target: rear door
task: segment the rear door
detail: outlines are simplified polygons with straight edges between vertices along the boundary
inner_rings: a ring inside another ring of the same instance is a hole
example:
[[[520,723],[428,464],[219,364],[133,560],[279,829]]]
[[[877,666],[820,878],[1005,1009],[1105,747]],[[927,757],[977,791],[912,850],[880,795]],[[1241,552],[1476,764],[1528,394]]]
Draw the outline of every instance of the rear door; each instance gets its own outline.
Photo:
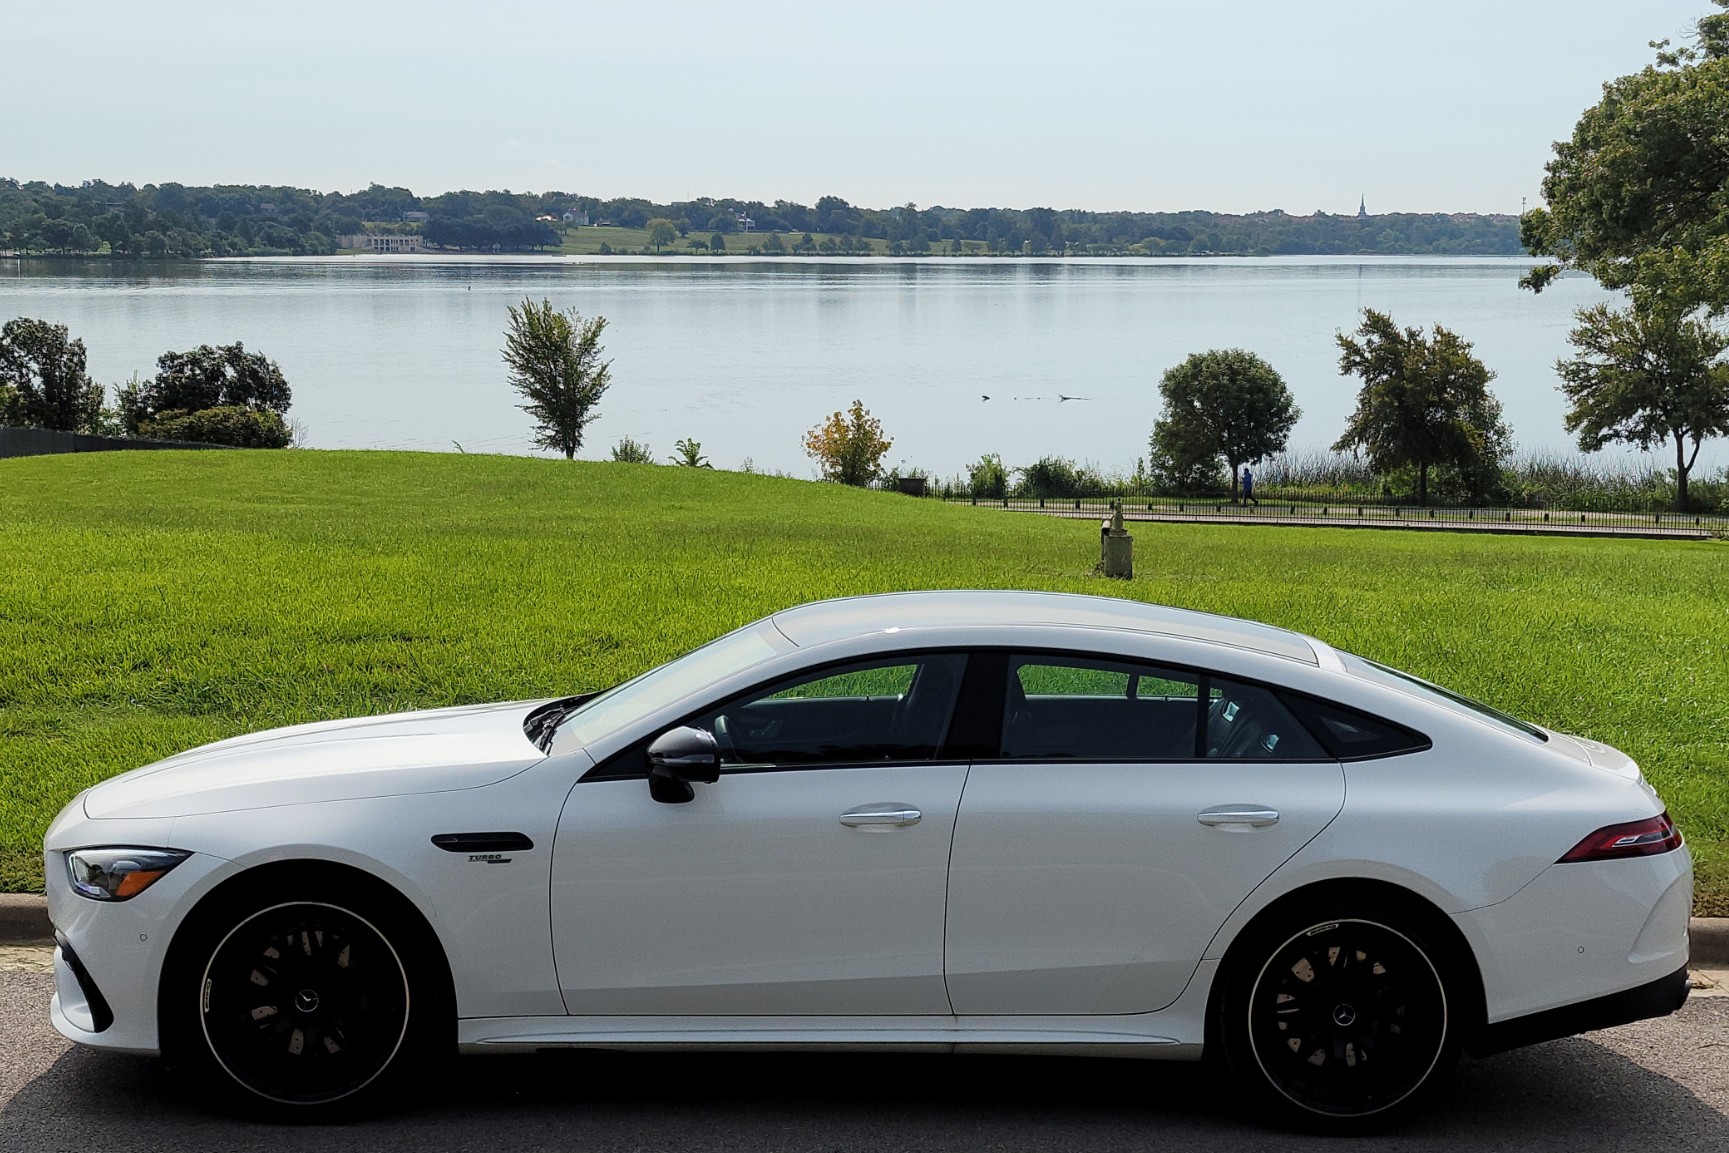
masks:
[[[1172,1003],[1185,987],[1212,936],[1247,894],[1317,834],[1341,810],[1344,794],[1343,772],[1269,690],[1200,671],[1055,653],[1000,654],[1004,712],[999,756],[974,763],[961,800],[950,864],[945,964],[949,997],[957,1014],[1114,1014],[1152,1011]]]

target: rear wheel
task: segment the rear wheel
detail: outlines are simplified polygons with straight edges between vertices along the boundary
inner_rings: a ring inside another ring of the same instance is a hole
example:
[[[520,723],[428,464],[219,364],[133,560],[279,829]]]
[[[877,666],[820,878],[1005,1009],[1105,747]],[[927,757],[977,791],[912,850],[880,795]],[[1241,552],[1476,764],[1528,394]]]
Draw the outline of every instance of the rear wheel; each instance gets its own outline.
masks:
[[[1461,1021],[1453,959],[1436,936],[1425,932],[1421,920],[1392,909],[1357,909],[1335,903],[1282,917],[1235,951],[1219,1003],[1218,1034],[1233,1072],[1276,1116],[1307,1128],[1345,1133],[1387,1125],[1417,1106],[1457,1061]]]
[[[191,1066],[197,1081],[222,1086],[240,1107],[310,1117],[343,1113],[391,1094],[428,1055],[440,1052],[439,1034],[448,1021],[431,975],[437,971],[423,938],[382,909],[355,901],[286,896],[213,912],[178,958],[179,971],[164,988],[165,1041],[180,1064]]]

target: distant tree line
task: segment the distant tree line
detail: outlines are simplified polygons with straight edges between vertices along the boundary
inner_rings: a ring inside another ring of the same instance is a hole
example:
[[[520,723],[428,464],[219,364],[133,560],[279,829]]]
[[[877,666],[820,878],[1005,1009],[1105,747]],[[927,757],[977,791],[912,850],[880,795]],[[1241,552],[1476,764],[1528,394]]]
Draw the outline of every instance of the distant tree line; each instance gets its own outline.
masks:
[[[1378,254],[1510,255],[1522,252],[1516,217],[1478,214],[1293,215],[1277,210],[1239,215],[1195,211],[1173,213],[1097,212],[1043,208],[861,207],[828,195],[813,205],[706,197],[663,204],[639,198],[605,199],[564,192],[458,191],[431,197],[377,185],[349,195],[278,186],[84,183],[74,186],[0,179],[0,251],[34,254],[177,258],[242,255],[320,255],[335,252],[339,238],[382,226],[420,231],[429,244],[469,251],[526,251],[559,245],[565,212],[638,230],[657,224],[656,246],[672,244],[667,234],[706,240],[708,249],[733,249],[725,238],[744,229],[764,234],[763,251],[871,251],[868,241],[879,241],[893,254],[919,255],[981,250],[999,255],[1351,255]]]

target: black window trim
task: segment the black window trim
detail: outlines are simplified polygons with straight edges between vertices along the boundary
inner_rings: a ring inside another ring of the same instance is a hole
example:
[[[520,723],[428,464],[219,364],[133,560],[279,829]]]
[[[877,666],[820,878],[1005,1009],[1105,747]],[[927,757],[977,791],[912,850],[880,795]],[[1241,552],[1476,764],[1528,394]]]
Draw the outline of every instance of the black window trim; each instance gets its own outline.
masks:
[[[956,654],[966,658],[957,699],[945,737],[932,758],[786,764],[741,767],[724,770],[722,776],[785,771],[822,771],[864,767],[947,766],[965,762],[976,766],[1062,763],[1171,765],[1176,764],[1349,764],[1413,754],[1433,748],[1433,739],[1407,725],[1314,694],[1245,677],[1152,658],[1022,645],[994,645],[965,648],[932,645],[883,655],[884,661]],[[1198,677],[1196,750],[1190,758],[1105,758],[1003,757],[1001,753],[1010,660],[1014,656],[1057,657],[1102,663],[1155,665]],[[1413,737],[1413,747],[1386,752],[1315,758],[1208,758],[1201,747],[1213,678],[1236,682],[1272,693],[1324,751],[1334,745],[1291,701],[1311,702],[1357,714]],[[761,682],[719,702],[697,709],[627,746],[587,771],[576,783],[646,779],[645,748],[658,734],[687,723],[707,712],[734,704],[778,682]],[[813,666],[793,676],[811,676],[870,661],[871,656],[854,656]],[[976,742],[983,733],[994,733],[985,745]],[[965,744],[956,740],[961,734],[970,739]],[[628,758],[638,767],[627,767]]]

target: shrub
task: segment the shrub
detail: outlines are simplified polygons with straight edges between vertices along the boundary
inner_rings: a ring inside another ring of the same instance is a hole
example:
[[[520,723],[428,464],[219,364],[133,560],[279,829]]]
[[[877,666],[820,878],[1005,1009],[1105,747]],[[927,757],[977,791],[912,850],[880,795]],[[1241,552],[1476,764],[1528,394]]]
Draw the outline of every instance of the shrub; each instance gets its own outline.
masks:
[[[878,476],[881,461],[893,442],[883,436],[881,422],[870,414],[856,398],[848,411],[835,411],[824,423],[809,430],[804,441],[807,454],[817,460],[824,479],[857,486],[867,485]]]
[[[650,447],[626,436],[611,448],[611,460],[615,462],[644,464],[655,463],[655,457]]]
[[[190,412],[174,410],[162,413],[141,423],[138,429],[140,436],[151,439],[175,440],[217,444],[243,448],[285,448],[291,443],[291,432],[282,416],[276,412],[240,406],[221,406]]]
[[[992,453],[983,455],[980,460],[967,468],[969,488],[972,496],[999,499],[1007,495],[1008,473],[999,455]]]

